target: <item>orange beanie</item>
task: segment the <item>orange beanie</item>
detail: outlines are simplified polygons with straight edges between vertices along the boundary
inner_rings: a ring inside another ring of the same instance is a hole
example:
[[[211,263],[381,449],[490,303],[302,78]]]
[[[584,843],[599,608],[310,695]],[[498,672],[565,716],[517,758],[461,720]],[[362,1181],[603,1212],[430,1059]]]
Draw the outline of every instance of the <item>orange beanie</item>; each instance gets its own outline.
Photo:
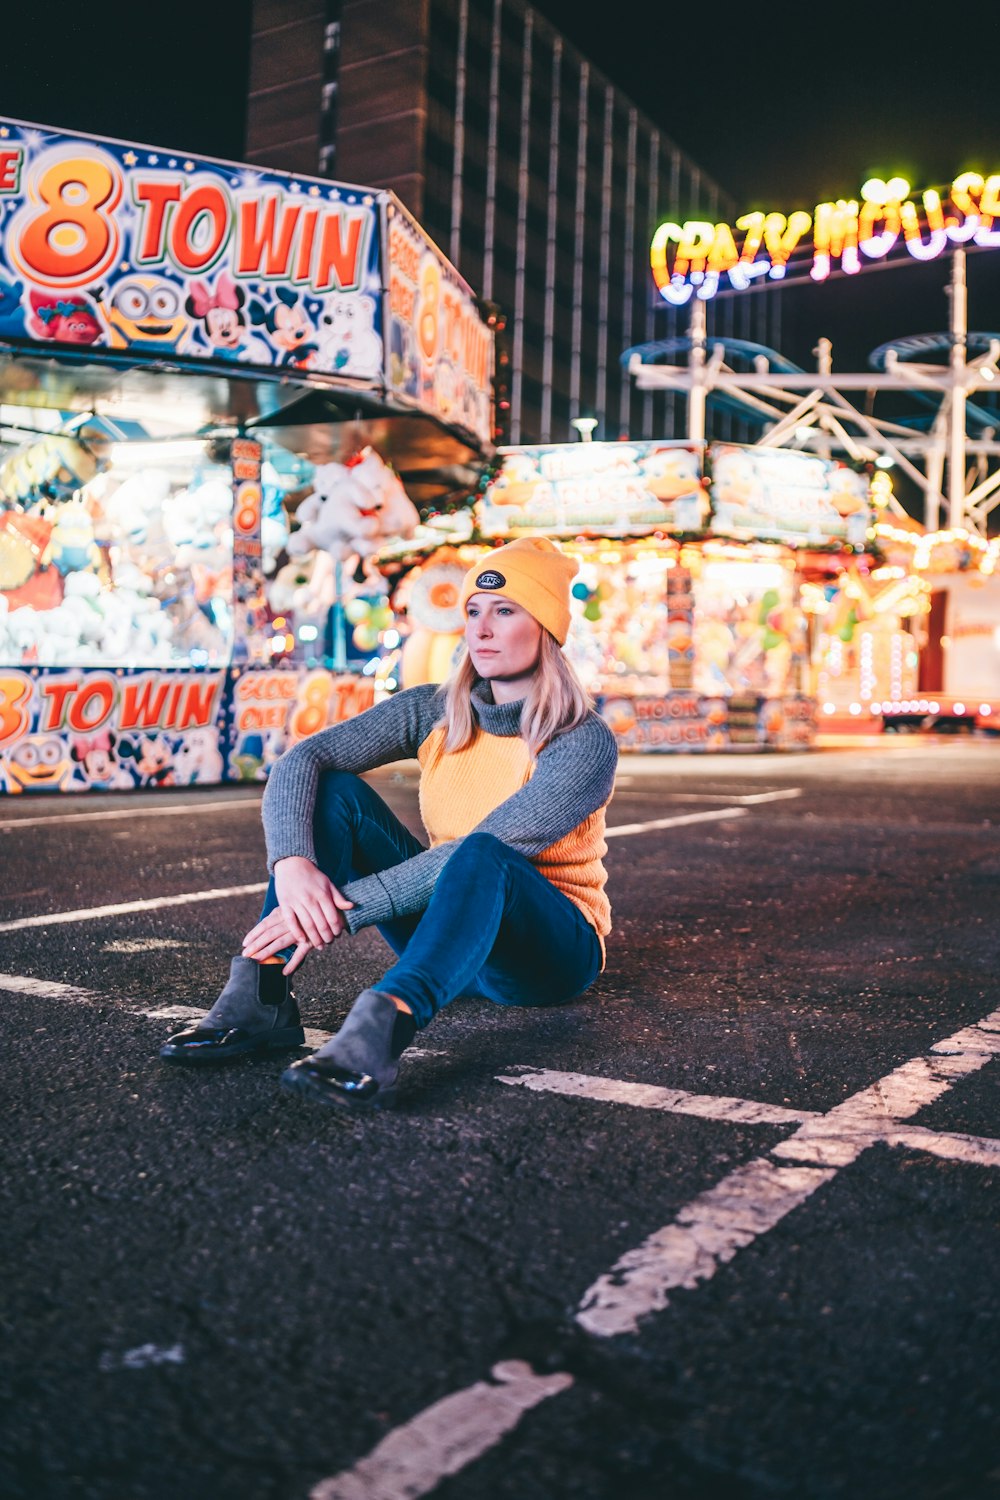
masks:
[[[518,539],[494,551],[475,564],[467,573],[462,588],[460,603],[463,612],[470,595],[479,592],[502,594],[525,609],[563,646],[567,637],[570,620],[570,582],[579,569],[577,561],[565,555],[548,539],[541,537],[527,537]]]

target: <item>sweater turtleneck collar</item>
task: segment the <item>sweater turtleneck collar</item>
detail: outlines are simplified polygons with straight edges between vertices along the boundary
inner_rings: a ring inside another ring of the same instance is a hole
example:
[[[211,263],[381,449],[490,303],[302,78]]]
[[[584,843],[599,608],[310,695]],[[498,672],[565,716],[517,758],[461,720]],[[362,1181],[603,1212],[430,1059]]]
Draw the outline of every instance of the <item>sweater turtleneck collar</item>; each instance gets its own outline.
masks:
[[[500,736],[515,736],[519,734],[523,699],[510,703],[496,703],[493,699],[492,690],[488,682],[478,681],[471,691],[471,700],[475,716],[479,725],[485,732]]]

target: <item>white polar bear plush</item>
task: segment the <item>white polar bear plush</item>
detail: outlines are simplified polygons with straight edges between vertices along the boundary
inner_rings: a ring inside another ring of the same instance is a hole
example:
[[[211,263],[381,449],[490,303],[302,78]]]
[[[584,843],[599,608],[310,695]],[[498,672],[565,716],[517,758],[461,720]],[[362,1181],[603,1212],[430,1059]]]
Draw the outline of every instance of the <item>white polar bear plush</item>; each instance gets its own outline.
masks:
[[[173,756],[174,777],[177,785],[208,784],[217,784],[223,779],[223,760],[219,749],[217,732],[209,727],[191,729],[183,733]]]
[[[319,319],[319,365],[332,373],[376,379],[382,374],[383,344],[374,327],[375,304],[370,297],[359,293],[341,293],[327,297],[325,308]]]
[[[313,479],[313,492],[300,505],[296,513],[299,529],[291,535],[287,547],[290,557],[301,556],[317,548],[342,561],[351,556],[363,558],[372,555],[389,537],[411,537],[419,521],[419,516],[398,478],[369,446],[347,464],[331,463],[317,467]]]

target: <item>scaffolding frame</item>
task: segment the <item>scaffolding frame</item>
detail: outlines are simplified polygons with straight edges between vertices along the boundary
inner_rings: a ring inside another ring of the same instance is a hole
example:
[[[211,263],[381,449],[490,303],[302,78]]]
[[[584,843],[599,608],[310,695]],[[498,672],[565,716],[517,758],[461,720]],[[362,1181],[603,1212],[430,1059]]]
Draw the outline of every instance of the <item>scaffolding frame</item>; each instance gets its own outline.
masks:
[[[725,363],[726,345],[707,339],[705,301],[691,299],[687,365],[648,363],[639,349],[627,352],[627,368],[638,389],[679,391],[687,396],[687,439],[700,442],[705,439],[707,398],[712,391],[733,397],[748,416],[765,425],[755,446],[792,448],[830,458],[837,451],[852,460],[896,465],[923,493],[925,530],[936,533],[945,513],[951,530],[965,530],[986,539],[989,515],[1000,503],[1000,442],[992,425],[975,438],[967,436],[967,405],[972,392],[1000,389],[1000,337],[987,337],[984,351],[970,358],[965,250],[956,247],[951,253],[949,353],[948,365],[901,360],[896,349],[887,348],[883,372],[835,374],[832,368],[832,342],[825,337],[817,341],[817,372],[774,372],[767,352],[753,356],[754,371],[738,372]],[[921,393],[939,400],[937,412],[926,434],[859,410],[844,393],[853,392]],[[901,517],[908,514],[894,495],[888,508]]]

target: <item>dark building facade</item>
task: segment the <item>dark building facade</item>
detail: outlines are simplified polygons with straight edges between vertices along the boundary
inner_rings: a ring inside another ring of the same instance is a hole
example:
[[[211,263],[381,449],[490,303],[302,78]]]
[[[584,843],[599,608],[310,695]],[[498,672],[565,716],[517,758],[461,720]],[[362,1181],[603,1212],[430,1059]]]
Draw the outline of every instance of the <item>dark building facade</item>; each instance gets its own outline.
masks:
[[[636,391],[619,361],[624,348],[684,333],[689,312],[666,305],[655,291],[648,263],[649,238],[661,219],[732,219],[738,208],[701,169],[533,7],[520,0],[254,0],[246,155],[250,161],[394,190],[484,300],[498,304],[507,322],[503,436],[514,443],[568,441],[578,416],[596,417],[595,438],[683,436],[683,400],[670,393]],[[778,288],[746,297],[722,297],[708,304],[708,331],[775,346],[779,341],[780,296]],[[714,417],[713,436],[740,437],[725,415]]]

